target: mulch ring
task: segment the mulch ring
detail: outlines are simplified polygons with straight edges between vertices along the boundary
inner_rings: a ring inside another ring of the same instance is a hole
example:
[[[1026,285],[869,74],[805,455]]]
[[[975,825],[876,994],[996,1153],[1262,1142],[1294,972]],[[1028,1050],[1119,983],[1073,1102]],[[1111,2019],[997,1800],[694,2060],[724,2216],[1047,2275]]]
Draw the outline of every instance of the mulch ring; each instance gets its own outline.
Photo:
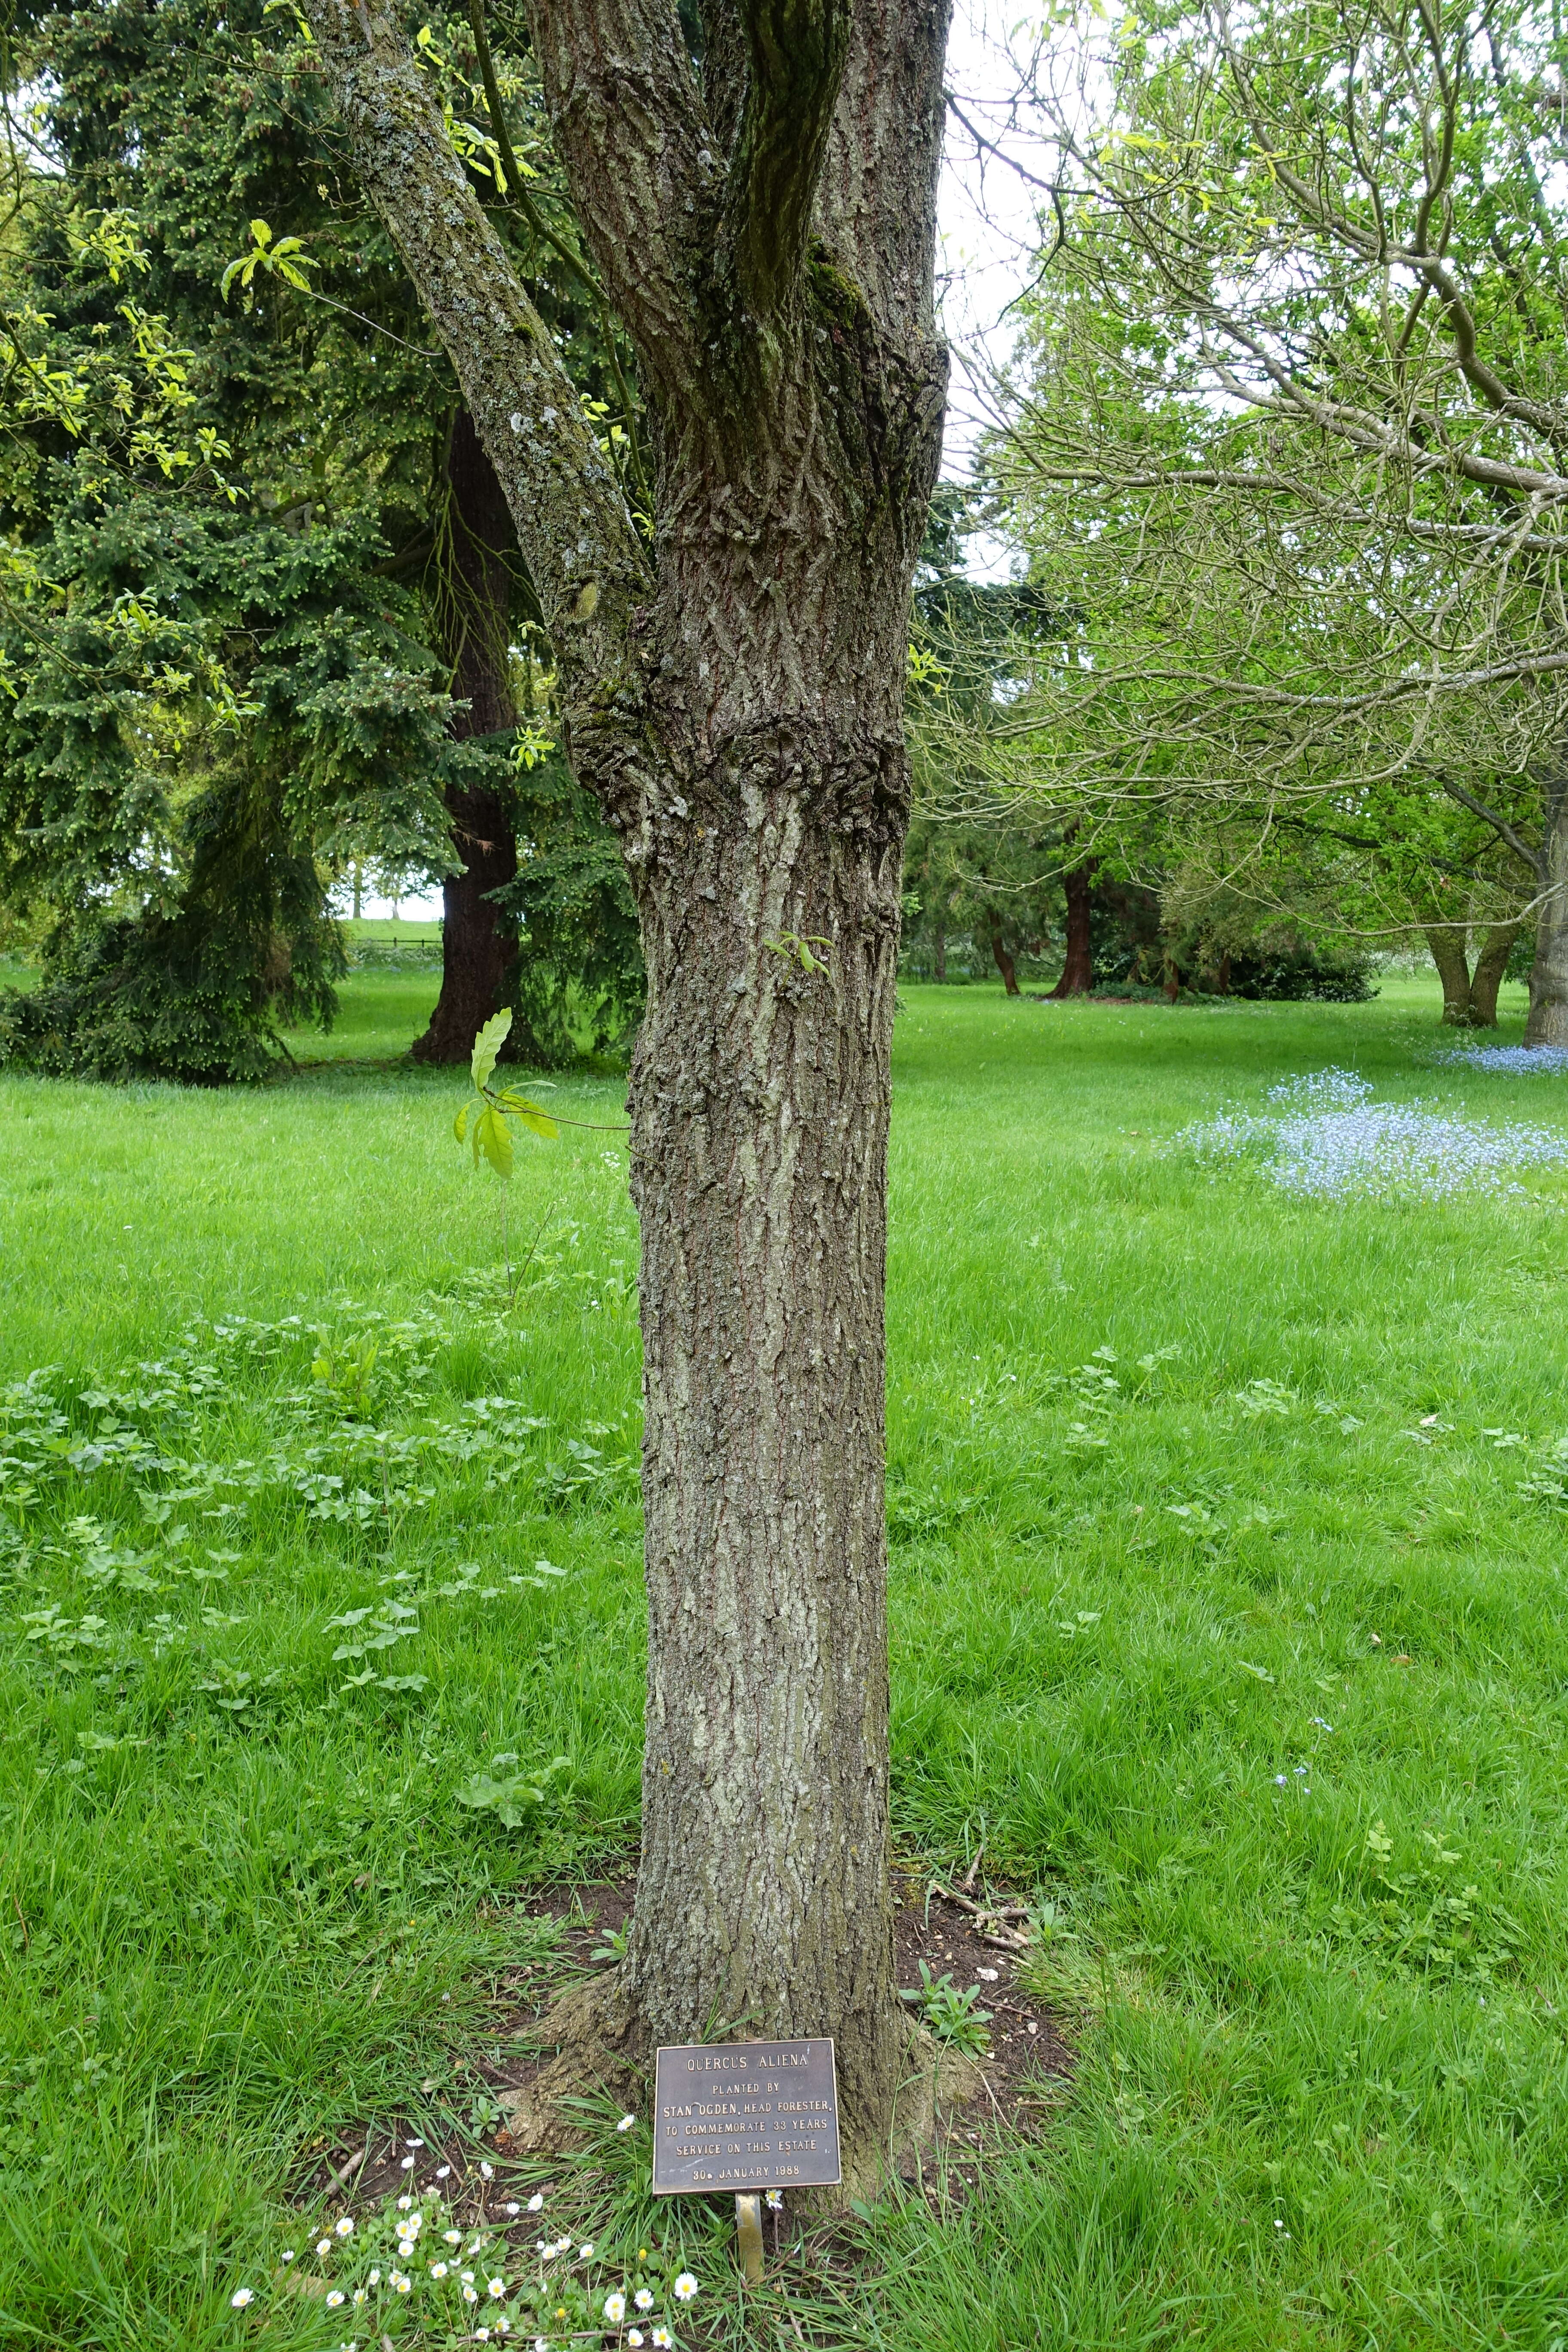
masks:
[[[989,2012],[990,2049],[980,2063],[983,2088],[949,2117],[940,2161],[924,2168],[931,2193],[961,2194],[975,2184],[982,2150],[1001,2133],[1036,2138],[1057,2104],[1076,2060],[1058,2021],[1019,1981],[1022,1907],[999,1895],[976,1896],[905,1871],[894,1872],[896,1965],[900,1990],[919,1989],[922,1959],[933,1980],[948,1976],[957,1991],[976,1988],[979,2008]],[[563,1922],[563,1938],[553,1953],[510,1970],[481,2052],[469,2053],[465,2079],[471,2091],[489,2087],[499,2102],[528,2084],[552,2054],[539,2040],[539,2026],[564,1981],[614,1964],[591,1958],[608,1932],[623,1930],[630,1915],[635,1877],[537,1890],[522,1907],[533,1917],[552,1916]],[[489,2132],[487,2149],[455,2136],[448,2146],[426,2145],[410,2126],[377,2128],[359,2146],[323,2157],[308,2192],[312,2200],[351,2201],[359,2209],[398,2192],[438,2184],[458,2221],[528,2231],[528,2218],[507,2213],[521,2193],[493,2175],[507,2170],[512,2152],[504,2127]]]

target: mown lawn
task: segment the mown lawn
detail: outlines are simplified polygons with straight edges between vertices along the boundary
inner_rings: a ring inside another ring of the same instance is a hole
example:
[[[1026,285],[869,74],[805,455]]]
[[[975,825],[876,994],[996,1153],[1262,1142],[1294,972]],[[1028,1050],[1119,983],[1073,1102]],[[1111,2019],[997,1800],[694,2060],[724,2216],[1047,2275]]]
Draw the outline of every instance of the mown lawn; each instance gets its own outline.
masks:
[[[995,1880],[1041,1899],[1038,1981],[1075,2018],[1080,2065],[1043,2145],[992,2157],[984,2193],[943,2221],[891,2203],[869,2216],[836,2340],[887,2347],[1551,2347],[1568,2338],[1568,1617],[1549,1447],[1566,1433],[1564,1178],[1532,1171],[1521,1195],[1441,1203],[1300,1203],[1171,1144],[1184,1125],[1326,1064],[1356,1067],[1380,1095],[1568,1127],[1568,1077],[1508,1079],[1437,1066],[1431,992],[1410,982],[1365,1007],[1049,1007],[977,990],[909,989],[898,1029],[889,1307],[895,1792],[900,1843],[943,1870],[984,1844]],[[0,2343],[100,2347],[241,2345],[256,2333],[229,2291],[268,2271],[310,2150],[376,2116],[470,2119],[487,1988],[536,1933],[506,1898],[524,1875],[591,1871],[635,1840],[641,1684],[633,1223],[615,1139],[585,1136],[527,1152],[512,1191],[514,1236],[552,1213],[513,1312],[498,1275],[497,1192],[451,1139],[458,1082],[395,1066],[434,995],[434,974],[356,979],[326,1059],[258,1094],[0,1085],[0,1374],[11,1388],[0,1494],[0,1800],[5,1811]],[[532,1824],[510,1832],[457,1793],[501,1756],[523,1774],[567,1757]],[[350,2340],[299,2297],[272,2313],[269,2345]],[[613,1120],[616,1086],[563,1081],[562,1107]]]

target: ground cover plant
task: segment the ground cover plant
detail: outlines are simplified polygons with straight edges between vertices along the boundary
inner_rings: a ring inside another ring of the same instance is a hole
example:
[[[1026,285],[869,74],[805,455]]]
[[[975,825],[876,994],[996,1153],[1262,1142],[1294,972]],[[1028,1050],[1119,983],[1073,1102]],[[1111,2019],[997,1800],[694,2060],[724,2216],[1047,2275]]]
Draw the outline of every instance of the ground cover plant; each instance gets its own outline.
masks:
[[[1270,1089],[1332,1069],[1472,1130],[1568,1129],[1568,1077],[1436,1062],[1428,994],[1396,984],[1368,1006],[1007,1004],[999,991],[907,988],[896,1034],[889,1391],[895,1815],[901,1853],[949,1880],[973,1865],[1033,1903],[1030,1981],[1072,2021],[1079,2062],[1041,2143],[991,2151],[980,2192],[949,2208],[890,2200],[859,2219],[808,2341],[991,2347],[1551,2344],[1568,2332],[1568,2127],[1563,2039],[1568,1444],[1561,1343],[1567,1173],[1537,1160],[1505,1189],[1300,1198],[1181,1139],[1220,1118],[1270,1118]],[[552,1935],[519,1892],[618,1864],[635,1844],[642,1685],[634,1231],[616,1139],[575,1131],[517,1155],[512,1231],[547,1224],[509,1312],[494,1181],[451,1139],[466,1082],[394,1064],[429,1008],[434,975],[371,972],[345,985],[348,1056],[244,1094],[5,1082],[9,1151],[0,1167],[5,1886],[0,2340],[99,2347],[225,2345],[368,2340],[337,2308],[260,2291],[319,2211],[320,2154],[374,2120],[493,2149],[480,2074],[498,1984]],[[748,2326],[710,2248],[697,2300],[667,2315],[679,2343],[743,2339]],[[607,2337],[603,2304],[645,2273],[613,2233],[588,2270]],[[614,1121],[617,1085],[592,1078],[542,1097],[576,1118]],[[413,2297],[377,2324],[417,2341]]]

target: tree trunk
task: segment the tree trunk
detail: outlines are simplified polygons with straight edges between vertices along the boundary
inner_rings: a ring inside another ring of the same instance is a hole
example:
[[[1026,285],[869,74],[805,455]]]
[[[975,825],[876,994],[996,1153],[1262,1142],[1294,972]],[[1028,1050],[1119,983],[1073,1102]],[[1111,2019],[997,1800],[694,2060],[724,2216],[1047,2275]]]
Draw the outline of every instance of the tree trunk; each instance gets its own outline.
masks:
[[[1472,1023],[1470,974],[1468,955],[1466,925],[1435,923],[1425,927],[1425,935],[1442,983],[1443,1002],[1442,1024],[1468,1027]]]
[[[1530,1006],[1524,1039],[1525,1045],[1568,1047],[1568,775],[1555,781],[1548,792],[1542,848],[1543,858],[1542,895],[1537,916],[1536,949],[1530,981]]]
[[[1091,994],[1094,984],[1091,937],[1092,886],[1095,861],[1091,859],[1064,872],[1067,925],[1065,965],[1058,982],[1049,993],[1051,998],[1058,999]]]
[[[454,712],[449,730],[455,741],[471,740],[498,733],[516,722],[508,655],[511,583],[506,556],[514,536],[502,490],[465,407],[454,418],[447,450],[447,523],[446,551],[433,596],[453,697],[467,706]],[[415,1060],[443,1066],[467,1064],[479,1029],[503,1003],[517,950],[510,928],[489,895],[515,878],[517,857],[511,818],[496,793],[452,786],[446,796],[457,869],[443,880],[442,985],[427,1030],[412,1048]]]
[[[1489,925],[1471,978],[1469,991],[1470,1024],[1479,1027],[1498,1026],[1498,996],[1512,946],[1523,926],[1521,920]]]
[[[633,1066],[633,1190],[641,1223],[645,1402],[644,1479],[649,1639],[641,1857],[627,1969],[634,1997],[660,2036],[699,2038],[713,2018],[751,2019],[757,2032],[836,2034],[842,2105],[864,2166],[863,2119],[885,2116],[899,2053],[889,1887],[882,1297],[889,1051],[897,962],[900,828],[893,814],[867,837],[800,823],[796,793],[758,782],[643,900],[649,993]],[[834,941],[825,970],[807,974],[767,949],[761,935],[773,925]],[[822,807],[855,787],[854,757],[814,780]]]
[[[944,924],[939,921],[934,929],[934,979],[940,985],[946,982],[946,932]]]
[[[642,923],[650,995],[632,1071],[632,1186],[641,1222],[648,1654],[642,1858],[625,1970],[597,1999],[633,2018],[623,2049],[749,2032],[832,2034],[838,2051],[846,2186],[874,2181],[885,2158],[908,2027],[896,1995],[889,1895],[883,1483],[883,1277],[889,1072],[909,769],[901,729],[910,582],[940,448],[947,360],[934,331],[931,280],[945,0],[805,0],[783,23],[757,0],[718,10],[700,82],[672,10],[608,0],[528,0],[532,47],[591,257],[638,355],[656,462],[654,541],[643,541],[546,328],[477,204],[387,0],[305,0],[363,173],[449,352],[507,498],[552,643],[569,757],[620,836]]]
[[[993,956],[1003,980],[1006,995],[1013,998],[1020,994],[1014,957],[1006,945],[1000,926],[993,920],[991,925],[990,935]]]

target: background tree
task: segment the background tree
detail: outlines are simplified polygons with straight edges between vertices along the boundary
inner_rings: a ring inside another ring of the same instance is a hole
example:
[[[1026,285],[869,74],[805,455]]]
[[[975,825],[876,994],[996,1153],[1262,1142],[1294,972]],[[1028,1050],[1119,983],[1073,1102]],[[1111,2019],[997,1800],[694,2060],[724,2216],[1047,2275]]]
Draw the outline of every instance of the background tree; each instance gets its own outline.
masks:
[[[460,1060],[516,961],[515,919],[489,897],[516,873],[515,646],[536,608],[510,526],[443,352],[430,339],[395,251],[343,169],[328,111],[286,15],[244,5],[223,18],[121,0],[111,7],[48,16],[28,28],[25,68],[51,92],[42,114],[43,168],[20,168],[5,275],[16,347],[37,379],[104,380],[107,415],[132,307],[178,354],[183,446],[206,464],[166,462],[174,438],[82,466],[80,418],[14,408],[5,520],[39,584],[12,623],[12,722],[0,751],[0,788],[9,795],[12,891],[53,913],[51,1033],[75,1066],[230,1076],[266,1067],[274,1020],[330,1016],[338,944],[326,901],[332,877],[356,861],[422,877],[455,866],[442,1003],[427,1051]],[[590,397],[617,380],[573,261],[569,215],[552,232],[498,156],[468,22],[426,26],[426,69]],[[115,1023],[111,1055],[66,965],[131,995],[166,993],[182,972],[193,1013],[189,1051],[175,1050],[173,1003],[131,1062],[133,1024]],[[530,152],[530,85],[515,58],[485,48],[491,89],[512,88],[518,140]],[[570,940],[557,929],[550,994],[563,1001],[574,989]],[[532,812],[580,832],[586,810],[561,793]],[[601,404],[601,434],[615,455],[631,446],[620,414]],[[549,1050],[574,1052],[579,1028],[561,1021]],[[147,615],[169,643],[152,659]]]
[[[1406,808],[1441,793],[1491,830],[1515,914],[1541,909],[1530,1036],[1543,1041],[1568,1028],[1560,982],[1563,677],[1567,662],[1560,581],[1564,294],[1553,36],[1529,12],[1432,14],[1392,0],[1366,13],[1291,0],[1240,25],[1215,8],[1133,16],[1105,53],[1064,72],[1036,59],[1028,72],[1058,160],[1050,260],[1034,302],[1031,382],[1012,404],[997,462],[1051,579],[1080,598],[1086,631],[1034,701],[1034,752],[1100,808],[1168,809],[1203,793],[1268,828],[1327,803],[1352,830],[1385,784],[1401,787]]]

